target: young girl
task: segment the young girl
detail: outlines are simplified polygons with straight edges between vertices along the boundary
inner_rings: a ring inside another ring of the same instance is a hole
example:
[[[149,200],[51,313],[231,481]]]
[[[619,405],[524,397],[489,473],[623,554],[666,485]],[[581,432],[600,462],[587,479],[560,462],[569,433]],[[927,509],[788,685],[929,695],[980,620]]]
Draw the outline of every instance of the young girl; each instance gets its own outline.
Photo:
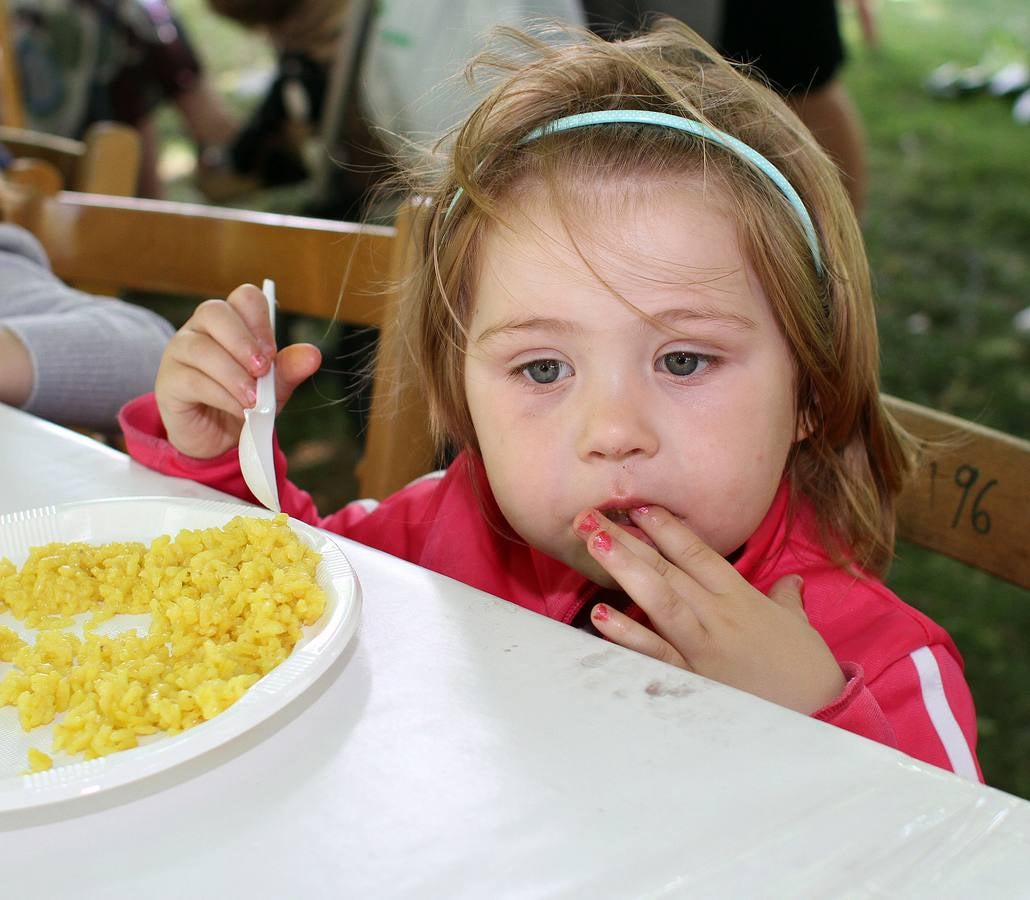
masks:
[[[745,79],[681,24],[665,21],[652,33],[611,45],[585,36],[557,50],[522,37],[523,57],[492,61],[508,74],[456,134],[447,162],[421,190],[421,271],[406,300],[413,375],[425,384],[436,433],[462,450],[447,472],[417,481],[377,506],[364,501],[320,519],[309,497],[285,480],[285,458],[276,457],[283,510],[570,624],[594,628],[607,639],[871,738],[976,779],[974,709],[954,644],[940,627],[896,598],[878,579],[892,552],[894,498],[909,467],[909,444],[879,403],[876,332],[868,271],[856,222],[836,171],[795,117],[764,87]],[[161,363],[155,393],[125,407],[123,421],[130,452],[148,465],[252,499],[240,476],[236,449],[243,409],[254,402],[255,378],[276,358],[280,404],[321,364],[316,348],[295,344],[276,353],[261,292],[244,285],[222,301],[206,301],[172,341]]]

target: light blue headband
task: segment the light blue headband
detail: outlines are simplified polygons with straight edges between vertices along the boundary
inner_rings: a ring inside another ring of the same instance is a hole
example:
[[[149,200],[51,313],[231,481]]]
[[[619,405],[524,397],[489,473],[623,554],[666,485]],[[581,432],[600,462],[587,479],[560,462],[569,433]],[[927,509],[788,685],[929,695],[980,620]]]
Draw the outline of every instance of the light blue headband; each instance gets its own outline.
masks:
[[[694,120],[672,114],[645,110],[612,109],[588,112],[562,117],[535,129],[525,136],[519,143],[525,144],[545,136],[584,127],[605,124],[639,124],[656,125],[696,136],[727,148],[762,172],[780,191],[791,205],[800,222],[817,271],[821,277],[824,272],[818,240],[811,218],[801,198],[780,171],[764,156],[744,142],[726,133]],[[460,186],[445,213],[444,220],[450,215],[462,194]]]

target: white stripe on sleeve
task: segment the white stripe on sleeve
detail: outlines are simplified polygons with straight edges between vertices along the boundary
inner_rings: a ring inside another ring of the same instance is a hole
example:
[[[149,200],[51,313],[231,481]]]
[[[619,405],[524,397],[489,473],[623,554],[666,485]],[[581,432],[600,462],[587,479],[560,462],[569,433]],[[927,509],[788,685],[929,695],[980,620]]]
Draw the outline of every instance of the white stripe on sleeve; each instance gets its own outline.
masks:
[[[919,676],[923,700],[932,723],[944,748],[953,770],[957,774],[975,781],[979,780],[974,760],[965,737],[950,707],[944,689],[940,668],[932,651],[927,645],[912,652],[910,656]]]

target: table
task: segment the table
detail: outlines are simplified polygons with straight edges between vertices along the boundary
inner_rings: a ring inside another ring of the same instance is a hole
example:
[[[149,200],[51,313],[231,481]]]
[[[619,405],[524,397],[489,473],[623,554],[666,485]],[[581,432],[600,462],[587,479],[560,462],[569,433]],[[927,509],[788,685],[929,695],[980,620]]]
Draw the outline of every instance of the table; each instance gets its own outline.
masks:
[[[361,581],[364,605],[358,633],[334,668],[306,696],[263,725],[218,750],[151,779],[72,802],[0,815],[0,852],[5,896],[13,898],[110,897],[559,897],[1012,897],[1030,892],[1030,804],[742,693],[630,652],[369,548],[339,538]],[[113,496],[215,497],[217,492],[146,470],[112,448],[0,405],[0,512]]]

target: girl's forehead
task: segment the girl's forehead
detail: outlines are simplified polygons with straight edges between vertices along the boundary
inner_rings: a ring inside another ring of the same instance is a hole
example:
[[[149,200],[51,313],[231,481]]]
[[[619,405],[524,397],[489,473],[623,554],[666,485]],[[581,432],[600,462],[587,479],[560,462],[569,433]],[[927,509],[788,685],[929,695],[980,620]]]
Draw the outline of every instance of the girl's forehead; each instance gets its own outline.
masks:
[[[663,189],[620,193],[617,186],[609,187],[610,201],[570,208],[543,190],[526,192],[504,212],[504,221],[491,224],[484,236],[471,313],[476,322],[513,315],[513,309],[535,316],[554,316],[559,309],[576,310],[589,318],[611,311],[608,301],[646,316],[668,314],[678,309],[737,316],[748,321],[770,321],[772,313],[763,288],[742,252],[735,221],[731,218],[723,195],[705,191],[703,183],[648,186]]]
[[[676,178],[628,179],[601,182],[590,192],[536,183],[510,195],[510,202],[502,206],[502,218],[487,225],[482,246],[481,275],[487,267],[507,271],[530,268],[546,279],[561,273],[606,279],[678,283],[703,276],[716,277],[748,269],[725,192],[693,175]]]

